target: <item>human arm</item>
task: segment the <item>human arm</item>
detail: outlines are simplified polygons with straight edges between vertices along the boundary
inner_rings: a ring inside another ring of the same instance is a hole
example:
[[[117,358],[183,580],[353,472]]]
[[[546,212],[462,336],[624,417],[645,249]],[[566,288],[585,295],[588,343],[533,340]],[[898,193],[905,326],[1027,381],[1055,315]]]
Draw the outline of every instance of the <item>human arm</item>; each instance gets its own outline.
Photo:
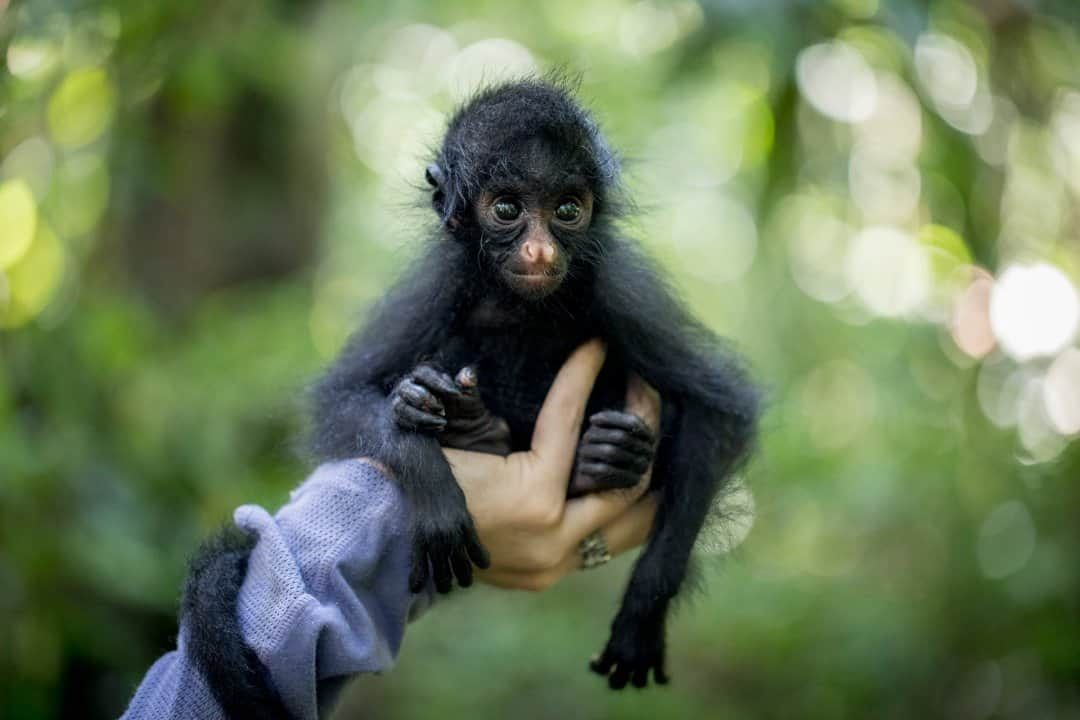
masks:
[[[211,544],[194,560],[182,610],[176,649],[158,660],[143,679],[124,718],[318,717],[324,715],[352,674],[390,670],[401,647],[405,624],[430,602],[431,586],[418,596],[407,591],[409,564],[408,509],[398,486],[375,463],[354,458],[321,466],[274,516],[258,506],[242,506],[234,515],[236,529]],[[565,502],[566,481],[572,462],[585,399],[595,374],[588,353],[571,362],[549,396],[533,449],[508,465],[492,466],[486,462],[507,459],[473,452],[456,456],[454,463],[493,552],[493,571],[482,579],[499,586],[543,588],[577,565],[575,536],[604,525],[611,551],[618,552],[644,540],[652,521],[653,500],[636,501],[622,491]],[[521,491],[543,487],[533,498],[536,515],[520,516],[520,495],[494,490],[512,483]],[[559,515],[573,532],[552,543],[551,526],[539,531],[534,520]],[[494,491],[485,495],[481,481]]]
[[[407,591],[408,568],[407,510],[399,489],[380,468],[366,461],[353,459],[322,465],[291,496],[290,501],[273,516],[259,506],[238,507],[233,521],[250,541],[214,542],[196,558],[185,595],[176,650],[159,659],[144,678],[124,718],[218,718],[241,716],[316,718],[325,713],[348,677],[358,673],[390,670],[401,645],[406,622],[430,602],[430,589],[416,596]]]

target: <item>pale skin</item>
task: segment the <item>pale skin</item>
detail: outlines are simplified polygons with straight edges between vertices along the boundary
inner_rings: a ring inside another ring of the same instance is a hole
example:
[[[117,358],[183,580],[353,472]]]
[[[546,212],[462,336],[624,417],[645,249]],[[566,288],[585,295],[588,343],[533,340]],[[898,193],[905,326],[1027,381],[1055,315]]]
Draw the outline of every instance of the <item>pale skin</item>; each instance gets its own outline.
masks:
[[[581,566],[578,544],[595,530],[601,531],[613,556],[639,546],[647,540],[657,508],[656,493],[646,493],[651,475],[651,467],[634,488],[595,493],[566,500],[567,487],[579,441],[586,402],[605,358],[606,348],[600,340],[593,340],[579,347],[563,365],[547,395],[536,422],[530,450],[504,456],[444,448],[444,453],[464,494],[480,538],[490,554],[491,567],[476,572],[477,579],[498,587],[536,591],[545,589]],[[625,411],[640,416],[655,433],[659,427],[660,399],[657,392],[634,374],[629,378]]]

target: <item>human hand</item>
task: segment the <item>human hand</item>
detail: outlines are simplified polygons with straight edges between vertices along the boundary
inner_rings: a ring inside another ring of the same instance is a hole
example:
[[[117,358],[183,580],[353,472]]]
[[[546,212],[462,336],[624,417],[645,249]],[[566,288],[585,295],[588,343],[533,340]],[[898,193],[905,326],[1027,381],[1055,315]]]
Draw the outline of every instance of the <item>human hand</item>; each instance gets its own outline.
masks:
[[[478,532],[491,557],[491,568],[476,573],[477,579],[505,588],[543,590],[582,564],[577,547],[585,537],[600,529],[613,556],[637,546],[648,538],[658,503],[654,493],[646,494],[652,469],[645,470],[639,483],[630,489],[595,493],[566,501],[568,481],[577,451],[586,402],[606,355],[602,342],[594,340],[579,347],[564,364],[549,391],[535,425],[531,450],[502,456],[444,448],[444,452],[465,495]],[[628,383],[626,410],[642,418],[655,433],[659,426],[660,402],[657,392],[633,374]]]

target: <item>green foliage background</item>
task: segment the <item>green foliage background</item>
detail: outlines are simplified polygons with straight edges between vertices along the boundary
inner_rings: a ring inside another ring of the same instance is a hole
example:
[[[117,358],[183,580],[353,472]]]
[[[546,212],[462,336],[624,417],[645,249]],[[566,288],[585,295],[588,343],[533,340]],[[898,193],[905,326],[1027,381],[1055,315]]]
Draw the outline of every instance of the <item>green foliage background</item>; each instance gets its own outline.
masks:
[[[1062,420],[1080,400],[1080,378],[1047,380],[1062,349],[1030,355],[958,340],[956,311],[970,278],[998,276],[1012,263],[1045,262],[1075,290],[1080,264],[1080,94],[1080,14],[1073,2],[894,0],[509,3],[475,0],[393,2],[0,1],[0,475],[0,718],[117,717],[150,662],[174,642],[176,602],[188,555],[240,503],[278,507],[307,471],[296,452],[304,389],[431,229],[420,186],[424,158],[448,110],[476,81],[532,68],[581,72],[581,92],[624,154],[642,211],[629,228],[660,258],[696,312],[742,348],[771,391],[762,451],[745,476],[756,508],[750,535],[730,554],[703,546],[704,591],[686,602],[670,630],[671,688],[611,695],[584,667],[603,640],[631,561],[569,579],[540,596],[479,589],[450,598],[412,627],[395,672],[354,682],[337,717],[1080,718],[1080,456]],[[861,105],[871,94],[901,103],[869,117]],[[862,176],[853,157],[867,150],[886,165]],[[812,47],[825,48],[834,64],[814,65]],[[903,236],[857,234],[885,224]],[[913,140],[910,159],[893,162],[898,147]]]

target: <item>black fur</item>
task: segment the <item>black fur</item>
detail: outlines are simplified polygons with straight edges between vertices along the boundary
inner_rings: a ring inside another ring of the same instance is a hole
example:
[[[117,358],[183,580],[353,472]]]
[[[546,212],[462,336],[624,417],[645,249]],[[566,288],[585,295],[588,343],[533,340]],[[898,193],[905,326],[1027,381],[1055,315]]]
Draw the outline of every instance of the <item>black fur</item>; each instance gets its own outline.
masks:
[[[608,644],[592,669],[609,676],[611,687],[645,684],[650,670],[663,683],[664,626],[668,608],[686,576],[692,547],[717,493],[752,447],[758,417],[758,393],[734,357],[711,332],[687,313],[652,265],[614,226],[625,203],[618,179],[618,163],[591,117],[577,104],[565,84],[528,80],[493,87],[472,98],[452,119],[439,154],[426,173],[442,227],[407,277],[390,292],[363,331],[354,336],[315,392],[315,452],[323,458],[371,456],[391,466],[414,508],[417,570],[412,580],[426,580],[428,565],[421,551],[436,548],[432,570],[440,590],[449,589],[451,560],[462,556],[462,537],[472,526],[464,500],[434,437],[404,431],[393,423],[388,400],[399,380],[421,362],[430,362],[451,373],[468,363],[476,364],[481,394],[491,412],[508,420],[514,450],[527,449],[538,410],[558,369],[577,345],[597,335],[608,340],[608,359],[590,397],[588,412],[622,407],[628,370],[635,371],[660,392],[665,407],[653,476],[662,498],[651,540],[636,564]],[[530,192],[557,196],[561,187],[584,181],[593,199],[591,224],[579,231],[551,226],[551,235],[569,264],[564,280],[550,295],[531,299],[509,291],[498,273],[523,241],[518,230],[502,232],[483,221],[477,202],[482,192]]]
[[[206,680],[215,698],[228,717],[234,720],[249,718],[287,719],[289,715],[268,682],[268,674],[253,650],[244,643],[237,614],[237,599],[245,576],[250,553],[255,541],[254,537],[232,527],[227,527],[206,541],[191,561],[181,604],[182,621],[186,622],[188,634],[188,651],[196,667]]]

